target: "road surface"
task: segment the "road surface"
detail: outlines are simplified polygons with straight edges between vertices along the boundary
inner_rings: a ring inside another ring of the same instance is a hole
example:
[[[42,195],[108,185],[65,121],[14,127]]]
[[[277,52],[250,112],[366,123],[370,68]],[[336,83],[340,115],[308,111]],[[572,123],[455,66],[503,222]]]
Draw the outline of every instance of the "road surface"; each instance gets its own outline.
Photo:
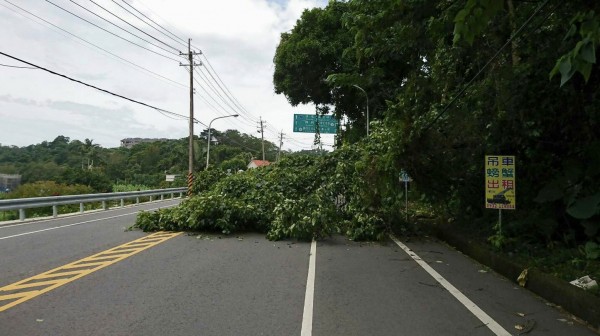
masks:
[[[221,236],[213,234],[153,234],[125,230],[134,222],[137,211],[176,205],[177,199],[75,216],[0,227],[0,301],[0,335],[318,335],[517,335],[522,327],[532,335],[597,335],[552,305],[443,244],[427,237],[417,241],[391,240],[380,243],[357,243],[338,236],[314,243],[289,241],[271,242],[259,234]]]

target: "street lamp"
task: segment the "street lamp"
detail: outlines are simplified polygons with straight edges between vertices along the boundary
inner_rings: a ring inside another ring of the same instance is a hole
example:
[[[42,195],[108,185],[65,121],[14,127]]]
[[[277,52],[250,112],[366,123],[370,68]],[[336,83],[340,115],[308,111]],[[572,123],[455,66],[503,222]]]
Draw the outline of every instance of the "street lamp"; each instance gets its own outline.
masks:
[[[235,115],[228,115],[215,118],[210,121],[208,128],[208,133],[207,148],[206,161],[206,165],[205,170],[207,170],[209,165],[209,154],[210,150],[211,134],[211,126],[212,122],[218,119],[226,118],[231,117],[236,117],[240,116],[237,114],[233,114]]]
[[[367,138],[369,135],[369,99],[367,94],[365,90],[359,86],[357,85],[351,85],[354,87],[360,90],[365,94],[367,102],[366,107],[366,114],[367,122],[366,126],[367,134]]]

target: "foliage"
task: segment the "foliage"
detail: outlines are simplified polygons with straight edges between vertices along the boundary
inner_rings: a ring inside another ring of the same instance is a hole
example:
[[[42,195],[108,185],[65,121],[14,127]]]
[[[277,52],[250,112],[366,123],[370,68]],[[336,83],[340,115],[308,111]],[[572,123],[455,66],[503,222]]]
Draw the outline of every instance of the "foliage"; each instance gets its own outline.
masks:
[[[130,185],[132,184],[126,185],[121,184],[117,185],[113,185],[112,187],[112,191],[115,192],[127,192],[138,191],[151,190],[152,188],[148,186],[144,185]]]
[[[598,44],[600,44],[600,17],[592,10],[589,11],[577,13],[570,22],[571,26],[564,39],[570,42],[578,37],[580,38],[573,49],[558,59],[555,66],[550,73],[550,78],[560,72],[561,76],[561,86],[565,84],[578,71],[584,78],[586,83],[590,78],[593,66],[596,62],[596,49]]]
[[[64,171],[62,175],[59,179],[62,183],[70,185],[85,185],[87,186],[96,192],[112,192],[112,184],[106,175],[94,170],[85,170],[68,168]]]
[[[295,155],[283,158],[280,162],[267,167],[229,175],[217,170],[198,173],[194,187],[196,195],[175,208],[162,210],[160,214],[139,216],[135,226],[147,230],[161,229],[182,230],[206,230],[226,233],[248,230],[266,232],[268,238],[275,240],[289,238],[306,240],[325,237],[337,232],[346,234],[349,238],[359,240],[380,239],[389,227],[384,224],[384,218],[389,219],[390,215],[387,210],[374,207],[377,192],[359,192],[365,186],[363,181],[356,177],[365,172],[356,169],[356,161],[362,158],[358,146],[348,146],[337,151],[316,157],[309,155]]]
[[[110,191],[113,184],[145,185],[152,188],[186,186],[186,180],[178,179],[174,182],[165,183],[165,174],[174,174],[180,176],[187,176],[188,166],[188,139],[168,140],[137,144],[131,148],[103,148],[89,139],[81,141],[59,135],[55,140],[25,147],[7,146],[0,146],[0,173],[21,174],[23,183],[52,180],[60,183],[89,185],[96,192]],[[213,136],[220,142],[211,146],[211,164],[224,170],[230,169],[234,171],[245,169],[252,156],[258,156],[262,148],[261,139],[233,130],[222,132],[214,130]],[[206,138],[195,138],[195,167],[203,170],[206,160]],[[275,144],[265,141],[265,153],[268,160],[274,160],[278,149]]]
[[[69,185],[57,183],[53,181],[40,181],[32,183],[27,183],[20,186],[13,191],[7,194],[5,198],[9,199],[38,197],[55,196],[68,195],[89,194],[93,192],[93,189],[87,186],[81,185]]]
[[[37,197],[56,196],[90,194],[94,192],[93,188],[83,185],[69,185],[57,183],[53,181],[38,181],[36,182],[23,184],[16,188],[15,190],[4,195],[4,198],[9,199],[26,198]],[[52,207],[47,207],[45,208],[28,209],[28,216],[31,217],[47,216],[52,214]],[[66,205],[60,207],[67,212],[73,212],[75,211],[80,207],[77,205]],[[10,217],[10,219],[16,219],[16,214]]]
[[[290,102],[323,105],[348,121],[342,136],[346,145],[351,143],[360,159],[351,160],[354,171],[343,176],[354,179],[348,186],[357,196],[349,198],[348,207],[357,207],[353,211],[374,216],[373,223],[402,223],[398,210],[402,191],[394,186],[400,169],[405,169],[413,178],[415,191],[442,216],[487,235],[499,246],[515,243],[534,243],[549,247],[564,244],[572,249],[582,245],[593,257],[600,231],[598,192],[600,185],[599,95],[600,75],[595,60],[598,38],[600,2],[573,1],[543,6],[536,2],[472,0],[464,2],[440,1],[351,0],[343,3],[333,1],[325,8],[306,11],[291,32],[283,34],[274,59],[276,92],[285,94]],[[505,213],[502,231],[494,227],[496,213],[483,210],[483,156],[497,153],[513,154],[517,156],[518,210]],[[370,141],[363,141],[365,117],[361,112],[361,94],[350,86],[359,85],[369,93],[373,130]],[[526,26],[505,50],[495,55],[522,24]],[[562,75],[561,86],[548,84],[548,73]],[[354,224],[365,220],[359,216],[345,219]],[[330,46],[320,50],[310,46]],[[572,75],[580,71],[582,79]],[[487,70],[479,72],[490,61]]]

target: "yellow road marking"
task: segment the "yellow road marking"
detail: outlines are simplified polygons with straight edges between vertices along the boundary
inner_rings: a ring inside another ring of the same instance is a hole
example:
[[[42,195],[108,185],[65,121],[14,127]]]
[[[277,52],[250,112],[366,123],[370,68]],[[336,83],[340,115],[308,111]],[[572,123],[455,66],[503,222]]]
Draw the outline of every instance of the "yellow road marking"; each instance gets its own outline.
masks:
[[[8,309],[80,278],[103,268],[111,265],[149,248],[159,244],[182,233],[176,233],[168,232],[158,232],[79,260],[0,288],[0,313]],[[30,290],[37,287],[43,287],[37,290]],[[73,269],[86,267],[80,270],[73,270]],[[58,279],[47,280],[51,278],[56,278]]]

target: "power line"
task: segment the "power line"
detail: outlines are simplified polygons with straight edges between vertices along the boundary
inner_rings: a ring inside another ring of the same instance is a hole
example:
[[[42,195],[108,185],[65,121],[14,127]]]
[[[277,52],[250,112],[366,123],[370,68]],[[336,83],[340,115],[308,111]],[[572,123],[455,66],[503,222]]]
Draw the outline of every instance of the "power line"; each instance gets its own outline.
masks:
[[[250,122],[255,122],[257,118],[245,109],[229,89],[212,66],[212,65],[204,53],[203,56],[209,68],[206,69],[208,77],[201,68],[198,73],[200,77],[220,99],[228,107],[243,118]],[[159,24],[124,0],[120,0],[126,5],[142,16],[150,21],[178,40],[171,38],[171,39],[179,43],[185,42],[185,41],[164,27]],[[115,0],[110,0],[149,26],[158,31],[155,27],[122,6],[115,2]],[[219,91],[211,82],[208,78],[209,75],[217,85],[228,99],[225,99]],[[211,96],[212,95],[201,86],[202,88],[210,97],[216,103],[225,111],[227,110]],[[161,32],[163,35],[168,36],[166,33]],[[227,101],[230,100],[233,106]],[[194,48],[199,49],[195,45]]]
[[[222,102],[226,105],[235,113],[240,114],[240,116],[250,122],[254,122],[255,121],[249,118],[245,115],[240,110],[233,107],[231,105],[220,93],[209,80],[201,69],[199,70],[201,71],[196,71],[196,72],[200,77],[205,84],[219,97]]]
[[[224,115],[232,113],[226,109],[220,102],[215,99],[213,95],[212,96],[203,85],[195,78],[194,79],[194,80],[213,102],[218,105],[225,114],[221,114]],[[239,112],[232,108],[232,112],[238,114]],[[233,121],[236,122],[242,123],[243,122],[236,119]],[[201,76],[200,76],[202,80],[206,83],[206,80]],[[249,125],[251,124],[245,123],[245,125]]]
[[[12,65],[0,64],[0,66],[13,68],[26,69],[36,69],[38,68],[32,67],[15,66]]]
[[[77,6],[108,23],[129,34],[134,36],[143,41],[157,48],[169,53],[173,53],[172,52],[160,46],[153,43],[153,42],[149,41],[144,38],[137,35],[127,30],[116,24],[105,18],[94,12],[89,9],[86,8],[73,0],[68,0],[70,1]]]
[[[137,43],[116,34],[84,18],[56,4],[49,0],[45,1],[64,11],[90,24],[116,37],[141,48],[151,52],[162,57],[178,62],[180,61],[178,60],[173,58],[162,54],[150,49],[143,46]],[[6,1],[10,3],[8,0],[4,0]]]
[[[207,72],[219,87],[232,102],[235,105],[239,108],[241,112],[249,117],[252,121],[256,121],[256,117],[254,116],[243,107],[231,92],[214,69],[205,54],[202,54],[205,60],[208,65]],[[209,70],[209,67],[218,79],[218,82]],[[223,86],[220,85],[219,82],[223,84]]]
[[[7,2],[21,10],[53,27],[57,29],[102,51],[126,63],[153,75],[170,83],[175,84],[179,86],[188,87],[173,80],[159,74],[141,66],[117,55],[99,46],[64,29],[58,26],[19,6],[14,4],[7,0],[4,0]],[[34,20],[17,12],[11,8],[4,5],[1,5],[4,7],[28,19],[40,24]]]
[[[11,55],[5,53],[0,51],[0,55],[4,56],[23,63],[41,70],[43,70],[54,75],[58,76],[94,89],[131,102],[153,109],[157,111],[162,112],[174,116],[182,117],[188,119],[188,117],[183,115],[160,108],[144,103],[122,95],[118,94],[112,92],[84,82],[70,77],[48,69],[26,61]],[[205,124],[197,120],[194,120],[205,126]]]
[[[133,28],[153,39],[162,44],[174,50],[178,53],[182,52],[178,49],[164,42],[140,29],[117,15],[108,10],[104,7],[92,0],[88,0],[91,2],[102,9]],[[117,3],[116,3],[119,7],[123,8],[122,6]]]
[[[181,38],[167,29],[162,26],[147,16],[145,15],[130,4],[129,4],[124,0],[122,0],[123,2],[140,14],[147,18],[152,22],[162,29],[181,41],[182,41],[184,45],[187,41]],[[160,18],[164,20],[162,17],[153,11],[147,6],[143,4],[140,0],[138,0],[147,9],[154,14]],[[192,45],[193,48],[200,49],[193,45]]]
[[[122,7],[120,7],[124,9],[132,15],[139,19],[141,21],[145,23],[160,33],[164,35],[170,39],[185,46],[186,46],[185,42],[186,41],[173,34],[165,28],[160,25],[147,16],[145,14],[138,10],[132,5],[128,3],[124,0],[121,1],[145,18],[149,20],[157,26],[159,27],[170,34],[176,37],[178,39],[175,39],[162,31],[156,28],[144,20],[140,18],[136,15],[132,13],[128,10]],[[112,1],[116,3],[114,0],[112,0]]]
[[[208,65],[206,69],[208,77],[201,68],[198,73],[200,77],[220,99],[225,104],[233,111],[241,116],[249,122],[255,122],[257,118],[245,109],[229,89],[212,66],[212,65],[204,53],[202,55]],[[165,31],[179,40],[185,42],[185,41],[147,16],[146,15],[124,0],[120,0],[124,3],[138,13]],[[209,75],[220,89],[220,91],[229,99],[225,99],[219,91],[211,82],[208,78]],[[138,16],[126,10],[141,21],[156,29],[156,28]],[[226,109],[211,96],[201,85],[204,91],[225,111]],[[233,106],[227,101],[230,100]],[[115,0],[110,0],[117,4]],[[195,45],[194,48],[199,49]],[[126,9],[121,6],[121,8]]]

